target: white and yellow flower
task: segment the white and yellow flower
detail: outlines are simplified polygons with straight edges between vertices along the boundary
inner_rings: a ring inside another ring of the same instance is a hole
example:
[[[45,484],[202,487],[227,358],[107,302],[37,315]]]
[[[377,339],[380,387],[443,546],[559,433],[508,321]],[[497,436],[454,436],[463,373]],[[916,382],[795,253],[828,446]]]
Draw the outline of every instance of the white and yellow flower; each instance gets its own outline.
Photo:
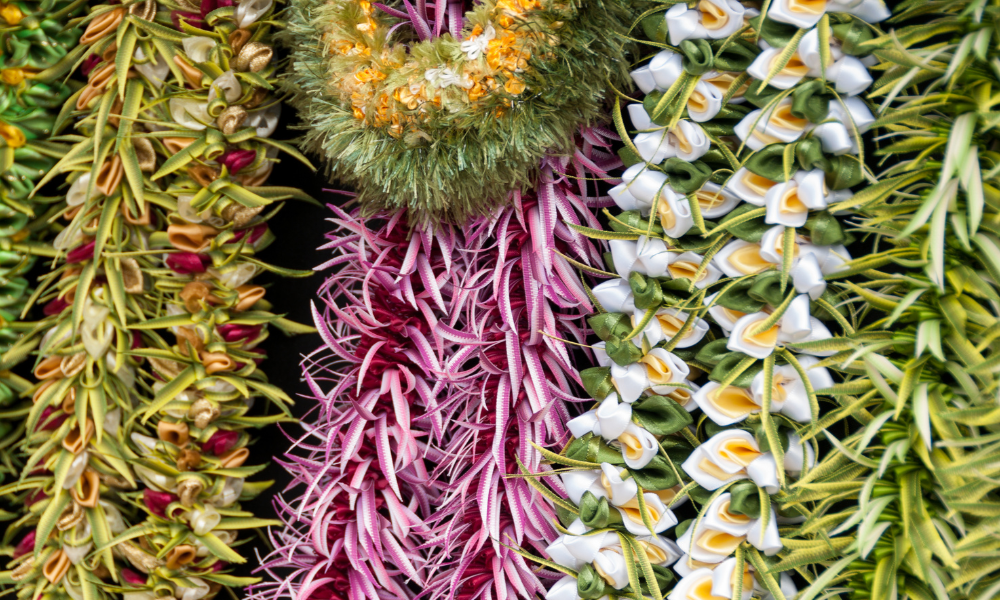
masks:
[[[702,187],[694,193],[694,198],[698,203],[702,218],[713,219],[724,216],[734,209],[739,204],[740,198],[730,190],[714,183],[706,182]]]
[[[739,31],[748,19],[759,14],[756,10],[746,8],[736,0],[700,0],[694,9],[688,8],[687,4],[677,4],[670,8],[665,14],[670,44],[676,46],[687,39],[724,39]]]
[[[833,192],[827,187],[824,172],[819,169],[807,171],[801,170],[795,173],[790,180],[770,187],[765,195],[764,202],[766,209],[765,223],[790,227],[801,227],[805,225],[810,210],[824,210],[830,203],[848,198],[853,194],[848,190]]]
[[[568,424],[569,431],[578,438],[590,433],[600,436],[609,441],[617,441],[627,466],[638,470],[644,467],[657,455],[659,448],[656,436],[631,421],[631,404],[618,402],[617,394],[610,394],[599,406],[596,410],[589,411],[571,420]]]
[[[654,164],[658,164],[666,159],[676,157],[686,161],[692,162],[699,159],[707,153],[711,146],[711,142],[702,127],[692,121],[681,119],[672,130],[661,126],[652,131],[640,133],[635,137],[633,141],[641,157],[647,162]]]
[[[638,361],[624,367],[612,362],[603,350],[604,342],[595,344],[595,356],[601,366],[611,366],[610,375],[621,400],[628,403],[635,402],[646,391],[659,395],[668,395],[676,390],[679,384],[685,386],[690,385],[686,380],[691,371],[688,365],[678,357],[662,348],[653,348]]]
[[[802,29],[814,27],[826,12],[844,12],[857,16],[868,23],[877,23],[889,17],[890,13],[883,0],[776,0],[769,7],[767,17],[776,21],[796,26]]]
[[[751,434],[742,430],[727,430],[718,433],[695,449],[681,467],[701,486],[711,491],[733,481],[749,479],[772,495],[779,491],[776,462],[772,453],[761,451],[757,442]],[[814,463],[814,453],[810,445],[803,446],[798,434],[788,433],[789,443],[783,461],[784,470],[794,476],[800,472],[804,466],[809,467]]]
[[[635,309],[634,300],[634,296],[628,281],[626,278],[616,278],[604,282],[596,286],[591,290],[594,296],[605,311],[613,313],[632,313]]]
[[[637,241],[625,240],[611,240],[609,244],[615,269],[620,276],[627,281],[630,274],[635,272],[652,277],[664,277],[668,275],[668,266],[673,261],[674,255],[667,247],[662,239],[640,236]]]
[[[783,548],[778,531],[776,514],[772,510],[765,527],[762,519],[756,519],[734,512],[730,508],[731,494],[723,492],[705,510],[696,523],[687,529],[677,542],[682,551],[687,552],[691,559],[707,563],[718,564],[730,557],[741,543],[747,541],[767,556],[773,556]]]
[[[754,379],[750,388],[742,388],[731,386],[724,388],[717,382],[708,382],[694,394],[694,399],[703,412],[716,424],[726,426],[745,420],[748,415],[761,412],[764,400],[764,375],[762,371]],[[796,369],[791,364],[775,367],[771,397],[771,412],[783,414],[798,422],[808,422],[812,418],[809,400],[805,387]],[[826,368],[816,366],[819,360],[811,356],[803,356],[798,359],[802,367],[807,371],[807,375],[814,390],[828,388],[835,383]]]
[[[623,182],[610,190],[609,194],[618,206],[624,210],[637,210],[644,216],[648,216],[655,202],[659,222],[668,236],[676,238],[685,235],[693,226],[690,204],[687,198],[676,193],[667,183],[667,177],[664,173],[650,169],[645,163],[638,163],[625,171],[622,176]]]
[[[654,316],[639,335],[632,339],[641,348],[643,339],[651,346],[655,346],[661,342],[671,340],[681,331],[689,317],[688,313],[675,309],[661,308]],[[679,339],[675,347],[681,349],[690,347],[700,342],[709,331],[709,324],[703,319],[695,318],[693,325],[687,333]],[[633,326],[639,323],[643,317],[645,312],[636,308],[632,320]]]
[[[683,56],[668,49],[658,53],[648,64],[631,72],[632,78],[643,92],[648,94],[654,90],[667,91],[683,73]],[[701,75],[688,101],[687,106],[689,117],[696,122],[705,122],[714,118],[720,112],[728,85],[724,85],[719,73],[714,70]],[[636,129],[649,129],[648,118],[641,104],[634,104],[629,107]],[[643,126],[636,122],[636,114],[633,114],[633,107],[640,108],[648,123]]]
[[[649,512],[649,516],[654,528],[652,533],[643,523],[637,498],[638,486],[626,470],[607,463],[602,463],[601,470],[579,470],[563,473],[560,477],[569,499],[579,506],[585,493],[589,491],[598,498],[607,498],[610,504],[618,510],[627,530],[635,535],[651,535],[661,533],[677,524],[676,517],[667,506],[675,497],[680,486],[666,490],[654,491],[644,491],[643,498]]]
[[[840,50],[839,44],[834,37],[830,36],[829,50],[832,62],[826,65],[825,74],[821,64],[818,29],[812,29],[805,34],[796,50],[782,69],[777,72],[769,81],[769,85],[782,90],[792,88],[806,77],[817,78],[825,76],[839,94],[845,96],[854,96],[859,94],[870,86],[873,80],[863,62],[854,56],[846,55]],[[766,80],[785,49],[771,47],[764,40],[760,40],[762,51],[747,70],[748,74],[758,80]]]
[[[771,354],[779,344],[811,342],[832,338],[832,334],[822,322],[810,315],[810,300],[808,294],[801,294],[794,298],[776,324],[763,331],[756,331],[757,327],[772,315],[768,312],[757,312],[744,315],[735,322],[727,343],[727,349],[761,359],[765,358]],[[803,351],[807,353],[822,356],[829,355],[833,352],[813,350]]]

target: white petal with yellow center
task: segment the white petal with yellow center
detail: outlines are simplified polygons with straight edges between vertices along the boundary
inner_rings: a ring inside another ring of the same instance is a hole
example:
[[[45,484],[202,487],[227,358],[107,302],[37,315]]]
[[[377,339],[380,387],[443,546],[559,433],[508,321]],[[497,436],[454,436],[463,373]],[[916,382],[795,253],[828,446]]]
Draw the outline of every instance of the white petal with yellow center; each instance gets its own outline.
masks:
[[[713,573],[711,569],[705,568],[701,568],[690,572],[686,575],[675,585],[673,589],[667,597],[668,600],[729,600],[728,598],[716,596],[712,593],[712,583]]]
[[[569,499],[575,504],[579,505],[584,494],[589,491],[600,497],[607,496],[600,482],[601,471],[597,470],[572,470],[560,474],[560,479]]]
[[[810,334],[811,330],[810,303],[809,295],[801,294],[794,298],[780,319],[780,337],[782,341],[794,342],[803,339]]]
[[[637,505],[633,507],[615,507],[622,516],[624,525],[628,531],[634,535],[648,535],[661,533],[675,526],[678,522],[674,514],[655,493],[646,492],[643,496],[649,516],[654,528],[651,532],[645,525]]]
[[[626,562],[620,547],[603,549],[594,560],[593,565],[598,574],[610,585],[616,589],[621,589],[628,585],[629,581]]]
[[[703,263],[703,256],[694,252],[686,252],[675,256],[674,260],[668,266],[668,273],[674,279],[684,279],[695,280],[695,288],[702,289],[718,281],[723,274],[711,261],[705,269],[700,268]]]
[[[713,259],[713,263],[728,277],[740,277],[758,273],[773,267],[775,263],[766,259],[761,252],[761,245],[738,239],[730,242],[719,251]]]
[[[674,309],[660,309],[647,325],[640,336],[632,339],[642,348],[640,337],[645,337],[650,346],[654,346],[662,342],[671,340],[681,332],[689,317],[688,313]],[[695,318],[693,325],[679,340],[674,347],[681,349],[692,346],[700,342],[708,332],[709,326],[705,319]],[[633,325],[638,323],[642,319],[644,312],[637,309],[633,317]]]
[[[875,23],[880,22],[888,18],[891,14],[884,1],[880,0],[830,0],[829,10],[836,12],[843,12],[854,15],[869,23]]]
[[[803,61],[798,52],[795,52],[770,80],[769,85],[782,90],[791,89],[809,74],[810,69]],[[747,69],[747,73],[756,80],[763,81],[767,79],[772,70],[778,67],[783,48],[765,48]]]
[[[647,556],[651,563],[661,566],[669,566],[678,560],[682,554],[679,548],[675,542],[662,536],[656,535],[650,535],[646,536],[638,536],[636,539],[645,551]]]
[[[714,183],[706,182],[701,189],[695,192],[695,199],[698,203],[701,214],[703,218],[712,219],[726,215],[735,208],[739,204],[740,198],[729,189]]]
[[[802,344],[830,339],[833,336],[825,324],[815,317],[810,317],[808,334],[798,340],[783,339],[783,335],[780,332],[778,338],[780,343]],[[834,350],[811,349],[798,346],[794,349],[798,353],[807,354],[815,356],[830,356],[836,353]]]
[[[748,415],[759,412],[761,407],[754,396],[749,390],[732,386],[724,388],[718,383],[709,381],[694,395],[694,399],[703,412],[715,423],[723,426],[733,424],[745,420]]]
[[[665,13],[670,44],[676,46],[685,40],[710,39],[725,39],[743,27],[746,10],[743,5],[735,0],[700,0],[695,9],[689,9],[687,5],[677,4]]]
[[[659,445],[654,435],[632,422],[621,435],[617,436],[621,451],[626,465],[633,469],[641,469],[649,464],[659,451]]]
[[[737,561],[734,556],[721,562],[713,571],[713,580],[712,593],[723,598],[732,598],[737,575],[736,571]],[[755,591],[764,591],[755,589],[761,587],[753,576],[749,561],[745,561],[743,573],[738,576],[743,578],[741,600],[749,600],[753,595]]]
[[[775,0],[769,7],[767,17],[776,21],[796,26],[801,29],[808,29],[815,26],[827,10],[827,0]]]
[[[764,206],[767,192],[778,183],[750,171],[744,167],[742,167],[734,173],[734,174],[725,185],[725,189],[729,191],[748,203],[758,206]]]
[[[638,134],[633,141],[640,155],[646,162],[657,164],[668,158],[676,157],[689,162],[697,160],[703,156],[709,150],[711,143],[704,131],[699,125],[687,120],[680,120],[673,129],[662,129]]]
[[[802,198],[802,190],[795,180],[777,184],[769,189],[765,199],[766,212],[765,223],[773,225],[781,225],[787,227],[801,227],[805,225],[809,214],[809,208]]]
[[[791,98],[787,98],[768,109],[759,109],[750,113],[735,126],[735,132],[751,150],[757,151],[768,145],[779,143],[789,143],[799,140],[811,125],[808,120],[793,115],[791,111],[792,106]]]
[[[756,328],[771,315],[761,312],[746,314],[736,322],[733,329],[730,333],[727,343],[727,349],[734,352],[741,352],[755,358],[762,359],[767,358],[774,350],[778,342],[779,326],[775,325],[761,332],[757,332]]]
[[[669,251],[662,239],[640,236],[637,241],[623,240],[612,240],[609,244],[615,269],[622,278],[627,280],[630,273],[634,272],[653,277],[663,277],[668,275],[667,267],[676,255]]]
[[[608,463],[602,463],[600,482],[611,503],[616,506],[633,506],[637,504],[636,497],[638,490],[638,485],[625,469]]]
[[[581,600],[577,592],[577,581],[574,576],[566,575],[550,587],[545,594],[545,600]]]

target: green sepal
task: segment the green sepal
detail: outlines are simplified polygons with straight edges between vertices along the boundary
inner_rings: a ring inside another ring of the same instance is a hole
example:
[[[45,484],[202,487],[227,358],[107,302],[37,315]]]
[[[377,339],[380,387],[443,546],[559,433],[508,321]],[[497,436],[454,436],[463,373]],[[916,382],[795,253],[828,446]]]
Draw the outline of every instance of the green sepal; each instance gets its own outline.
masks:
[[[580,519],[586,525],[594,529],[617,528],[624,528],[623,520],[621,514],[613,508],[605,497],[597,498],[592,492],[588,491],[583,494],[580,504]]]
[[[770,46],[776,48],[784,48],[790,43],[798,31],[798,27],[776,21],[773,19],[758,16],[750,19],[751,25]]]
[[[616,216],[616,218],[609,221],[609,225],[612,230],[618,232],[636,234],[638,231],[644,233],[648,231],[657,236],[661,235],[663,231],[662,227],[657,224],[653,224],[651,228],[648,220],[642,217],[638,211],[633,210],[626,211]],[[610,269],[612,263],[608,262]]]
[[[626,366],[639,361],[643,356],[642,350],[631,341],[615,337],[611,337],[606,341],[605,350],[608,356],[617,364],[621,366]]]
[[[660,165],[664,172],[668,175],[670,187],[681,194],[687,195],[701,189],[711,176],[712,170],[707,164],[702,161],[689,162],[679,158],[675,157],[666,160]]]
[[[564,528],[568,528],[578,517],[578,514],[572,512],[559,504],[555,504],[555,509],[557,517],[560,523]]]
[[[665,567],[657,565],[651,565],[657,583],[660,590],[670,590],[677,579],[671,570]],[[641,586],[641,591],[644,597],[649,597],[651,593],[647,580],[643,579]]]
[[[841,50],[846,54],[856,56],[863,56],[869,53],[861,49],[862,44],[874,39],[875,35],[871,26],[858,19],[853,19],[847,23],[837,24],[832,26],[833,36],[841,42]]]
[[[632,404],[632,416],[645,429],[655,435],[670,435],[692,424],[693,420],[690,414],[679,404],[671,398],[654,395],[638,400]]]
[[[641,19],[641,26],[647,38],[655,42],[662,44],[666,43],[668,32],[665,16],[663,12],[657,12]]]
[[[665,126],[669,124],[671,117],[669,111],[664,110],[659,113],[655,110],[663,96],[663,91],[655,90],[645,96],[643,100],[643,107],[645,111],[650,117],[653,123],[660,126]]]
[[[744,72],[754,61],[760,53],[760,49],[749,41],[741,39],[722,39],[709,41],[715,50],[715,69],[719,71]]]
[[[735,283],[716,298],[715,304],[735,311],[746,313],[758,312],[765,304],[765,303],[750,296],[749,291],[755,280],[751,278],[747,278]]]
[[[610,367],[594,367],[582,370],[580,376],[584,388],[591,397],[597,400],[602,400],[615,390],[615,388],[610,373]]]
[[[682,537],[687,531],[691,527],[695,524],[695,519],[686,519],[680,522],[675,526],[674,531],[674,536],[678,539]]]
[[[617,154],[622,161],[625,168],[627,168],[637,163],[644,162],[641,157],[628,147],[624,146],[618,150]]]
[[[729,352],[727,348],[727,339],[721,338],[712,341],[704,345],[699,351],[696,357],[697,362],[713,367],[721,362]]]
[[[730,509],[734,512],[742,514],[754,519],[760,518],[761,508],[758,487],[752,482],[748,480],[743,480],[736,483],[727,490],[731,494]]]
[[[781,305],[785,298],[785,294],[781,288],[781,274],[777,271],[769,271],[759,274],[753,278],[753,283],[747,293],[752,298],[774,307]]]
[[[830,103],[833,98],[831,94],[826,93],[826,84],[820,80],[810,80],[798,85],[792,94],[791,114],[799,118],[803,118],[815,124],[821,123],[828,116]]]
[[[782,91],[770,85],[762,85],[763,82],[758,80],[752,80],[744,94],[744,98],[751,104],[762,109],[769,105]]]
[[[815,211],[810,213],[804,228],[809,230],[812,243],[821,246],[827,246],[850,243],[838,219],[832,215],[829,211],[824,210],[822,211]]]
[[[588,323],[593,331],[601,340],[606,341],[613,337],[620,338],[631,332],[632,328],[630,316],[620,313],[603,313],[588,317]]]
[[[661,305],[663,301],[663,292],[657,279],[634,271],[629,274],[629,283],[633,293],[635,306],[640,310],[644,310]]]
[[[864,167],[857,157],[852,155],[841,155],[828,158],[829,168],[825,170],[827,186],[832,190],[841,190],[850,188],[865,181]]]
[[[709,376],[710,380],[720,383],[724,382],[739,363],[749,357],[745,354],[740,352],[730,352],[724,356],[713,369]],[[757,361],[741,373],[736,379],[731,382],[732,386],[744,388],[750,387],[754,378],[763,368],[761,361]]]
[[[571,460],[594,463],[607,463],[617,465],[624,465],[624,459],[619,451],[609,446],[602,437],[587,433],[583,437],[575,439],[567,445],[564,455]]]
[[[773,226],[766,223],[764,214],[739,222],[739,217],[752,211],[763,209],[751,204],[744,203],[733,210],[720,221],[720,226],[737,237],[745,241],[752,243],[756,243],[760,241],[765,233]],[[735,224],[727,226],[725,225],[730,222],[736,222]]]
[[[698,77],[710,71],[714,68],[714,52],[708,40],[703,39],[693,40],[688,39],[681,42],[679,46],[681,52],[683,56],[682,61],[683,69],[688,73],[694,76]]]
[[[586,564],[578,571],[577,578],[577,594],[582,598],[588,600],[594,600],[607,594],[607,585],[603,578],[599,575],[591,564]]]
[[[745,168],[752,173],[775,182],[786,182],[785,172],[793,176],[798,169],[796,165],[789,165],[789,169],[785,170],[785,144],[771,144],[754,153],[744,164]]]
[[[658,454],[645,466],[641,469],[636,469],[628,468],[629,472],[643,490],[654,491],[658,491],[670,489],[680,483],[675,470],[665,456]]]

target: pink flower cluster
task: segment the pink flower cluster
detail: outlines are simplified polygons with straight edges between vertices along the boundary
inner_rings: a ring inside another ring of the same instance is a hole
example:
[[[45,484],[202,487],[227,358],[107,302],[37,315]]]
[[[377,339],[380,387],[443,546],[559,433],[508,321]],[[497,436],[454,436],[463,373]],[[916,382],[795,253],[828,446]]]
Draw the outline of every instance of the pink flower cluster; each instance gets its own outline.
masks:
[[[566,258],[600,267],[599,250],[566,223],[598,227],[591,209],[608,203],[595,192],[594,180],[618,164],[608,148],[613,135],[604,130],[585,130],[575,156],[547,159],[538,185],[529,194],[512,193],[509,207],[462,227],[440,226],[435,230],[410,229],[403,213],[367,219],[334,207],[336,229],[325,246],[335,256],[316,270],[331,272],[311,309],[324,344],[304,360],[304,374],[315,404],[283,462],[296,479],[275,501],[285,525],[270,532],[276,550],[262,561],[267,580],[251,589],[252,599],[327,600],[529,598],[541,594],[557,575],[537,568],[510,548],[524,548],[537,554],[556,536],[551,506],[519,475],[518,461],[535,473],[546,469],[534,445],[558,449],[567,439],[568,403],[584,401],[573,394],[579,383],[573,355],[585,337],[585,317],[593,311],[578,273]]]

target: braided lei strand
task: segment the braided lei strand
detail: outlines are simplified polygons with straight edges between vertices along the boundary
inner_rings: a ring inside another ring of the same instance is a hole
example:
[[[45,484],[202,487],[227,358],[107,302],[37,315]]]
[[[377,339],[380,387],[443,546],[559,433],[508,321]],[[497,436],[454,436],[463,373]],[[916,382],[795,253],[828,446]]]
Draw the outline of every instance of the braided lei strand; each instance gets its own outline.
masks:
[[[30,294],[29,283],[25,276],[35,264],[35,253],[44,251],[38,242],[45,229],[51,199],[29,197],[34,185],[54,164],[65,149],[46,141],[53,129],[58,109],[72,92],[70,87],[53,80],[56,76],[46,70],[57,64],[75,45],[81,31],[75,28],[63,29],[62,19],[79,9],[67,2],[21,2],[3,5],[0,15],[5,24],[0,35],[0,61],[4,65],[0,75],[0,172],[0,308],[0,352],[6,352],[17,340],[25,326],[15,324]],[[30,407],[17,397],[32,384],[9,370],[27,358],[24,353],[4,356],[0,379],[0,481],[18,475],[17,454],[8,450],[24,436],[23,421]]]
[[[270,42],[275,6],[269,1],[220,6],[210,0],[187,11],[146,1],[93,7],[77,51],[61,66],[78,68],[89,81],[69,98],[64,115],[73,119],[75,132],[55,138],[71,147],[38,185],[64,174],[70,184],[55,211],[61,230],[52,243],[57,255],[34,295],[44,306],[43,330],[22,451],[26,462],[18,482],[2,489],[28,508],[8,529],[6,538],[17,540],[13,559],[0,581],[15,584],[19,598],[68,597],[80,600],[119,595],[136,600],[168,597],[189,600],[214,597],[223,586],[242,587],[255,580],[231,575],[229,565],[247,560],[235,548],[247,539],[239,531],[272,524],[240,509],[238,502],[259,495],[270,483],[245,481],[264,467],[246,465],[251,429],[290,418],[290,399],[258,369],[268,323],[291,333],[308,330],[270,313],[263,288],[250,282],[263,269],[292,275],[255,258],[272,240],[264,209],[287,198],[305,198],[296,190],[263,186],[278,150],[296,151],[271,139],[281,108],[267,92],[273,85]],[[278,409],[248,414],[257,397]]]
[[[861,136],[875,120],[859,96],[872,82],[862,44],[879,33],[871,24],[889,16],[875,1],[842,6],[831,3],[802,20],[803,8],[793,0],[773,4],[766,15],[739,3],[702,1],[694,8],[679,4],[643,19],[642,30],[663,50],[631,74],[646,98],[627,107],[635,133],[627,139],[622,155],[631,165],[609,194],[623,214],[608,214],[611,232],[585,231],[589,237],[609,240],[607,280],[591,290],[601,312],[588,321],[601,342],[594,345],[601,366],[581,371],[582,382],[599,405],[568,423],[573,438],[560,454],[542,451],[561,478],[543,477],[560,517],[560,537],[535,561],[566,574],[546,593],[549,600],[641,595],[676,600],[790,598],[798,593],[791,569],[814,583],[828,550],[814,535],[813,510],[828,508],[807,484],[824,483],[831,470],[828,458],[817,469],[818,395],[836,393],[829,359],[837,350],[830,327],[854,334],[857,314],[839,306],[845,288],[825,282],[849,271],[851,238],[834,213],[853,204],[851,189],[864,182]],[[680,523],[673,510],[690,510],[695,516]],[[623,118],[616,105],[615,122],[626,136]]]
[[[325,344],[305,361],[305,377],[317,404],[304,422],[310,424],[283,463],[297,479],[279,498],[278,509],[286,526],[271,530],[275,551],[264,563],[271,580],[253,588],[255,598],[446,598],[535,597],[548,587],[511,545],[544,548],[555,536],[552,511],[526,480],[507,477],[518,472],[518,461],[535,470],[542,468],[537,448],[559,444],[566,436],[567,402],[580,401],[569,393],[578,384],[565,340],[582,340],[582,316],[593,309],[568,260],[594,266],[600,257],[588,240],[561,222],[597,226],[589,210],[586,177],[621,163],[607,149],[609,132],[583,130],[575,157],[545,160],[542,179],[529,194],[512,194],[510,207],[461,227],[410,228],[403,212],[374,221],[334,208],[338,230],[326,245],[336,256],[319,268],[339,270],[323,285],[313,317]]]

